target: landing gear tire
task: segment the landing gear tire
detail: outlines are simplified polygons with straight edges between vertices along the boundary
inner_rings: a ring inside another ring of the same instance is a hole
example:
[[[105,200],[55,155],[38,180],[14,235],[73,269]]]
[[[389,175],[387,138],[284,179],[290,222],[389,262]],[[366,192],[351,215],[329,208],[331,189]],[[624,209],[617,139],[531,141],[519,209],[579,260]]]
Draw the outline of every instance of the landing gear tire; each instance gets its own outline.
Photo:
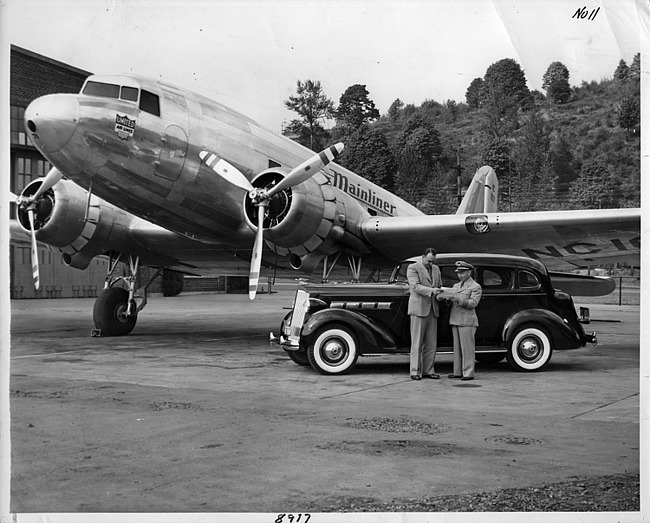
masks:
[[[350,370],[356,362],[358,357],[358,345],[355,337],[351,330],[344,326],[340,325],[323,326],[316,334],[314,345],[308,348],[308,355],[309,361],[313,368],[322,374],[342,374]]]
[[[286,351],[290,359],[295,363],[301,366],[309,366],[310,364],[308,356],[305,352],[295,351]]]
[[[552,344],[547,334],[541,329],[533,325],[523,325],[514,331],[508,344],[507,360],[511,367],[518,371],[538,371],[542,369],[549,363],[552,353]]]
[[[93,318],[96,329],[100,331],[102,336],[121,336],[129,334],[135,326],[137,319],[137,315],[126,317],[129,293],[124,289],[116,287],[112,287],[103,291],[95,302],[93,310]]]

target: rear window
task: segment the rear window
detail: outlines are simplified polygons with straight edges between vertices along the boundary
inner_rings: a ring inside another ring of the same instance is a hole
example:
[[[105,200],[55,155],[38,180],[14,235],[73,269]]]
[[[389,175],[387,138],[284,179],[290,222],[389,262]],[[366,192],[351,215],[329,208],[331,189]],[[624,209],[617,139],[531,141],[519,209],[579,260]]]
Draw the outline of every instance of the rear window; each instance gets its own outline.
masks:
[[[518,284],[520,289],[525,290],[538,290],[541,286],[540,282],[537,276],[533,273],[529,271],[524,270],[520,270],[518,276]]]

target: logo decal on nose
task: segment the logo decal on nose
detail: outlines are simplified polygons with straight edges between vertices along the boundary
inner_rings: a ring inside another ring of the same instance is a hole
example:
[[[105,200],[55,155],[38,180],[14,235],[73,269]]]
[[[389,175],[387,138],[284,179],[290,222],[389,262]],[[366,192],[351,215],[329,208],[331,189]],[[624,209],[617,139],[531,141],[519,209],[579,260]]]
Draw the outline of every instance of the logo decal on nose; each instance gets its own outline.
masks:
[[[116,114],[115,125],[114,130],[118,137],[123,140],[128,140],[129,137],[133,137],[135,128],[136,121],[135,119],[131,119],[126,115],[122,115]]]

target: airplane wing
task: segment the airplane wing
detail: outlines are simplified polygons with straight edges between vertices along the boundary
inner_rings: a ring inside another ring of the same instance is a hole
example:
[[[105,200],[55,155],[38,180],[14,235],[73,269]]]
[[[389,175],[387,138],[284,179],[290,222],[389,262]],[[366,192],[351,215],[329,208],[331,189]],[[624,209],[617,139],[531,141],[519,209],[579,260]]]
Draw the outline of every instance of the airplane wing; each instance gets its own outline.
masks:
[[[419,254],[425,246],[432,246],[439,252],[496,252],[506,254],[524,255],[540,260],[550,269],[565,269],[602,264],[624,263],[635,266],[640,266],[640,208],[628,209],[529,212],[444,215],[440,216],[432,215],[417,217],[372,217],[361,224],[361,232],[373,247],[388,257],[394,259],[397,252],[402,259]]]

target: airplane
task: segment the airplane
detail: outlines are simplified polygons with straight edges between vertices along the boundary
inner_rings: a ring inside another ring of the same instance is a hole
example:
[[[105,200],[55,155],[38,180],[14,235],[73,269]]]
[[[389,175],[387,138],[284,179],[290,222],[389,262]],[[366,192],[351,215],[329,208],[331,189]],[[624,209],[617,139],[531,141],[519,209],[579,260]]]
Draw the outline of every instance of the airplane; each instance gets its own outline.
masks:
[[[404,200],[334,162],[344,144],[333,145],[318,154],[281,135],[264,129],[252,120],[218,102],[166,82],[133,75],[91,75],[77,94],[50,94],[34,100],[25,111],[25,128],[33,144],[54,166],[47,175],[28,184],[17,198],[17,223],[30,236],[35,286],[39,284],[37,241],[61,252],[65,264],[83,270],[95,256],[108,255],[110,261],[104,289],[93,307],[94,334],[105,336],[130,334],[147,300],[146,291],[153,279],[164,270],[193,274],[237,258],[249,263],[249,297],[255,298],[263,258],[271,268],[286,259],[292,269],[312,274],[322,263],[322,277],[325,281],[342,256],[347,259],[353,282],[359,280],[362,268],[386,268],[433,245],[440,252],[493,252],[525,255],[542,260],[550,269],[619,262],[640,264],[640,209],[498,213],[495,205],[499,181],[489,165],[478,169],[456,215],[426,215]],[[587,294],[611,292],[610,283],[564,275],[566,285]],[[140,265],[158,269],[150,280],[137,289],[136,278]],[[128,276],[115,276],[118,263],[128,264]]]

